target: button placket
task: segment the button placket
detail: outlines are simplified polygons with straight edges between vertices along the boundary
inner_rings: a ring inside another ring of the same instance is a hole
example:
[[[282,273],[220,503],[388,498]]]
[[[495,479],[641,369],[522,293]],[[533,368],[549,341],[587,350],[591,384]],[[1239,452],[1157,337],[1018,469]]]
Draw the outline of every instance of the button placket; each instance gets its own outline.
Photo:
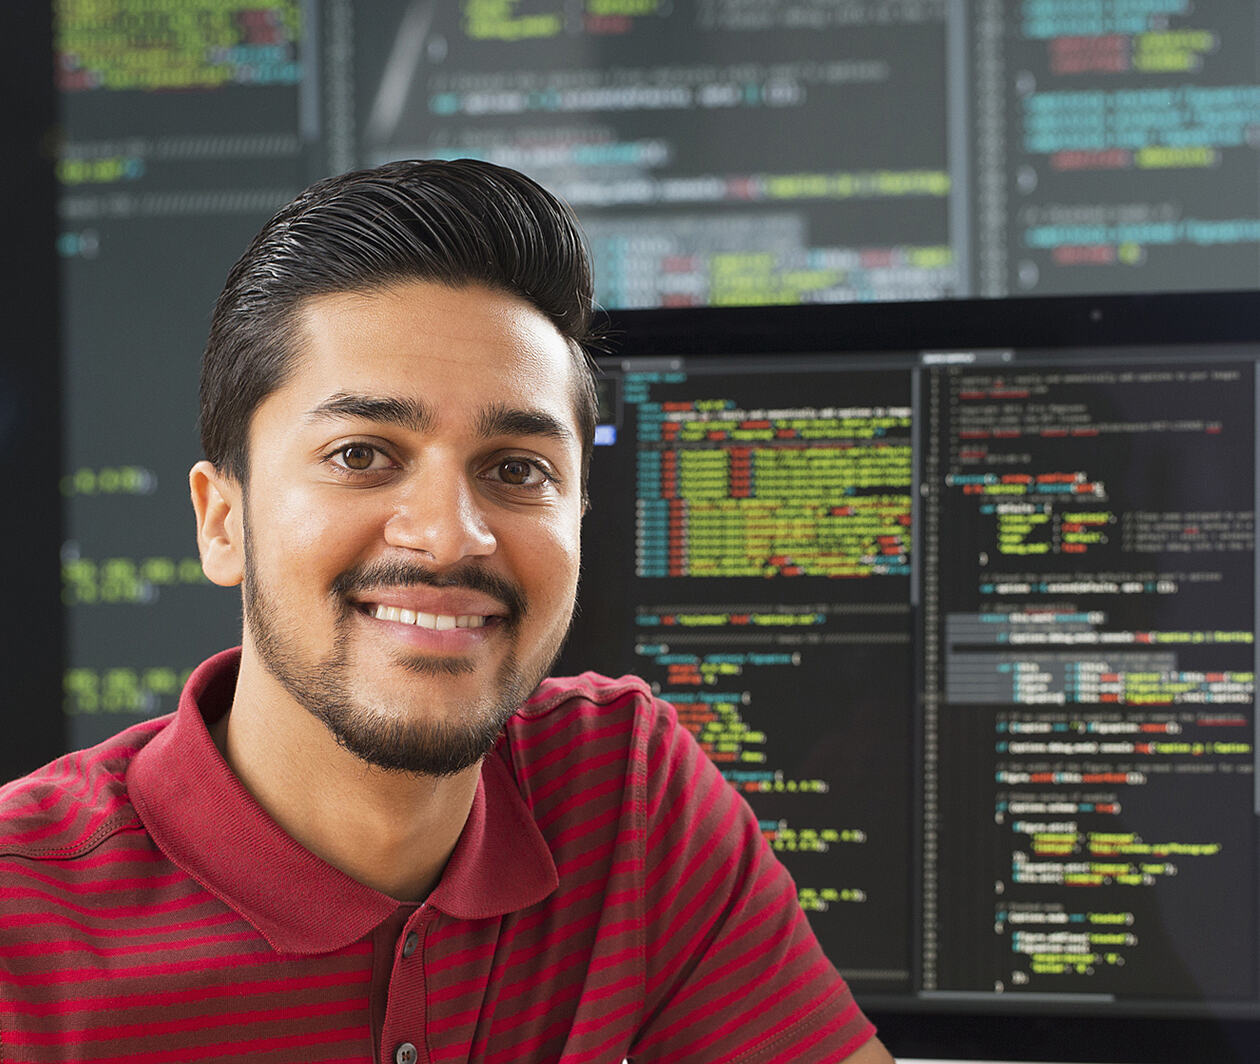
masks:
[[[426,1015],[423,937],[437,913],[422,906],[407,922],[395,942],[394,962],[391,974],[381,1041],[382,1059],[386,1064],[418,1064],[429,1059],[425,1047]]]

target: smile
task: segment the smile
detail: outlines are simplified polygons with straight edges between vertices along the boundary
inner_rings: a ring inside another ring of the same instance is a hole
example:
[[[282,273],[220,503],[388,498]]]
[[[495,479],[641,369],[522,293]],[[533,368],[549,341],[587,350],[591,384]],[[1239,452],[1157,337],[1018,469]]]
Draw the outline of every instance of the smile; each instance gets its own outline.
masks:
[[[419,612],[403,608],[385,605],[376,605],[368,610],[369,615],[379,620],[391,621],[439,631],[444,631],[459,628],[482,628],[486,622],[486,617],[479,614],[461,614],[457,615]]]

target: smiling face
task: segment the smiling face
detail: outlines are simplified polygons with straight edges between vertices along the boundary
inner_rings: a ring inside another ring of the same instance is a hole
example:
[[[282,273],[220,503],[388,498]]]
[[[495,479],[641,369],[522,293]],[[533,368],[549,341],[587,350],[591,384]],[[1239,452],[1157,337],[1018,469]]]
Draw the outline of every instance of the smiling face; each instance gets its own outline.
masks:
[[[273,697],[302,707],[324,722],[340,743],[370,764],[440,776],[468,768],[488,751],[505,720],[545,675],[564,641],[575,598],[579,558],[581,448],[575,418],[572,359],[565,341],[542,313],[513,297],[481,288],[411,282],[376,291],[319,296],[304,304],[294,373],[259,405],[249,427],[249,480],[239,501],[245,627],[242,678],[257,664],[274,682]],[[206,568],[221,583],[226,570]]]

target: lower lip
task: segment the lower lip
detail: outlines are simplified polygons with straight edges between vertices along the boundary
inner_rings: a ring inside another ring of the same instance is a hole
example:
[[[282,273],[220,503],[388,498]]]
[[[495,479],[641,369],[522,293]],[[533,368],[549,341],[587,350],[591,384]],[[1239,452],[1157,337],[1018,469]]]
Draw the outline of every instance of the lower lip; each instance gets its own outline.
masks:
[[[402,622],[379,619],[361,611],[356,611],[359,617],[376,631],[381,632],[411,648],[433,654],[464,655],[477,649],[502,628],[502,619],[497,617],[487,618],[483,626],[476,628],[455,628],[443,630],[432,629]]]

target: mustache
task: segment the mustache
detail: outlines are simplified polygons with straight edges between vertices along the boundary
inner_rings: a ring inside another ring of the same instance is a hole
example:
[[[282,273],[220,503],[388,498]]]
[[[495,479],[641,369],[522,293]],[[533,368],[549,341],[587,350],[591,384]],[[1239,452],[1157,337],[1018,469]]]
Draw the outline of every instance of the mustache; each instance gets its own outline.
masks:
[[[439,589],[462,589],[488,595],[506,608],[508,624],[516,624],[526,611],[527,601],[523,589],[513,581],[475,565],[470,565],[442,571],[425,566],[401,561],[387,561],[354,566],[338,575],[332,583],[331,590],[341,597],[389,588],[423,586]]]

